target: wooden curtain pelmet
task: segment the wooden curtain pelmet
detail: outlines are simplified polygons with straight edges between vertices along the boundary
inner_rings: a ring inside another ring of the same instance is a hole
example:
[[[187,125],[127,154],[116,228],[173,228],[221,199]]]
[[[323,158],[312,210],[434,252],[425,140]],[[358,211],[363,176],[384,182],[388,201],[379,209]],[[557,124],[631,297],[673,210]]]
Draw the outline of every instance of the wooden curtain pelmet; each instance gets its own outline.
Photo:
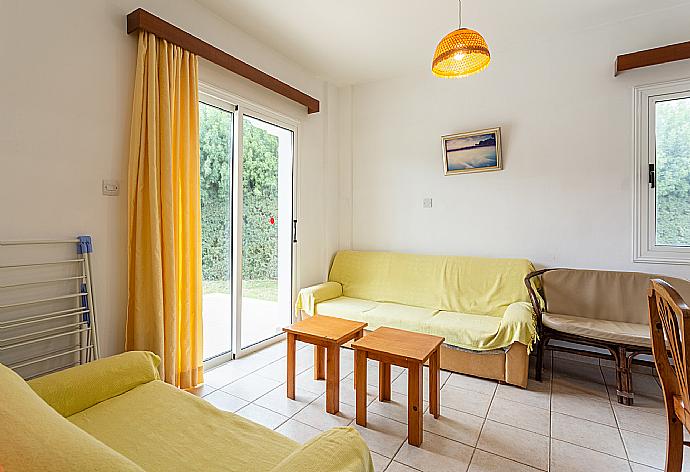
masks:
[[[623,71],[681,60],[690,59],[690,42],[686,42],[666,46],[649,49],[621,55],[617,56],[614,75],[616,76]]]
[[[158,37],[212,62],[228,70],[252,81],[306,107],[309,114],[319,112],[320,104],[318,100],[304,93],[268,74],[246,63],[187,32],[140,8],[133,11],[127,15],[127,30],[128,34],[143,30],[152,33]]]

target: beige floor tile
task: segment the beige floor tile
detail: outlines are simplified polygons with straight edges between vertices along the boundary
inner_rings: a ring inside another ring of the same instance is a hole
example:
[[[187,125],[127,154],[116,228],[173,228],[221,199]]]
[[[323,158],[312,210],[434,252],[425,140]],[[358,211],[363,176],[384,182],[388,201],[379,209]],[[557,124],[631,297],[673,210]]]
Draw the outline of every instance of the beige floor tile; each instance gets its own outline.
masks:
[[[250,404],[237,411],[237,414],[246,418],[254,422],[265,426],[270,429],[275,429],[289,419],[288,417],[275,412],[266,408],[254,404]]]
[[[542,470],[547,470],[549,458],[549,438],[541,435],[507,425],[487,420],[481,432],[477,448],[487,452],[493,453]]]
[[[385,472],[416,472],[417,470],[403,464],[393,461],[393,463],[392,461],[386,470],[385,468]]]
[[[290,417],[297,413],[318,397],[319,395],[300,388],[295,388],[295,401],[287,397],[286,385],[283,384],[254,401],[255,404],[271,410],[286,416]]]
[[[589,382],[602,385],[605,384],[601,368],[597,365],[593,365],[561,358],[553,358],[553,379],[564,378],[579,382]]]
[[[227,363],[217,367],[204,373],[204,380],[206,385],[216,388],[220,388],[233,382],[251,373],[251,371],[243,368],[233,360]]]
[[[408,373],[405,369],[392,383],[392,391],[406,395],[408,390]],[[424,367],[423,372],[423,396],[424,400],[429,400],[429,371],[427,367]],[[451,375],[450,372],[442,370],[440,374],[440,385],[443,386]]]
[[[393,393],[391,401],[382,402],[377,399],[369,404],[368,411],[407,424],[408,412],[408,397],[402,394]],[[422,408],[424,412],[428,407],[428,402],[423,402]]]
[[[578,362],[590,365],[597,366],[599,365],[599,358],[586,356],[567,352],[557,351],[553,351],[553,358],[555,362],[565,359],[574,362]]]
[[[322,432],[321,430],[305,424],[293,419],[289,419],[277,428],[275,431],[299,443],[303,444]]]
[[[222,388],[223,391],[243,399],[247,401],[251,402],[264,395],[274,389],[278,387],[281,383],[278,381],[266,378],[256,374],[245,376]]]
[[[550,427],[550,418],[548,410],[543,409],[501,398],[494,398],[490,407],[487,418],[497,422],[506,424],[531,431],[543,435],[548,436]]]
[[[630,472],[630,467],[627,460],[622,459],[554,439],[552,439],[550,469],[551,472],[580,472],[585,471]]]
[[[629,431],[621,431],[621,432],[628,456],[629,461],[659,469],[664,469],[666,445],[664,440]]]
[[[626,406],[615,403],[613,405],[614,413],[618,422],[618,425],[621,430],[627,430],[653,436],[660,439],[666,439],[666,434],[667,424],[665,416],[650,413],[643,411],[635,406]]]
[[[450,408],[476,415],[476,416],[485,417],[488,411],[491,402],[492,396],[447,385],[441,389],[441,408]]]
[[[630,462],[630,467],[631,465],[632,472],[658,472],[662,469],[658,469],[643,465],[632,462]]]
[[[205,384],[200,386],[193,388],[185,390],[187,392],[199,397],[203,397],[208,395],[216,390],[218,390],[214,387],[209,386],[211,385]]]
[[[321,394],[325,392],[326,388],[326,384],[325,380],[315,380],[314,377],[313,368],[309,368],[296,376],[296,387],[307,390],[314,393]]]
[[[441,409],[441,416],[437,419],[428,413],[424,415],[424,430],[472,446],[476,446],[483,423],[483,419],[477,416],[449,408],[444,408],[442,404]]]
[[[367,413],[367,427],[358,426],[353,420],[351,426],[355,427],[367,444],[370,450],[386,457],[393,458],[395,454],[407,437],[407,425],[385,417],[371,413]]]
[[[220,390],[218,390],[204,397],[204,399],[219,409],[231,412],[235,412],[248,404],[248,402],[235,396],[226,393]]]
[[[373,361],[369,358],[367,368],[367,384],[374,387],[378,388],[379,382],[379,364],[377,361]],[[397,366],[391,366],[391,382],[394,383],[397,378],[403,373],[404,369]]]
[[[550,399],[551,385],[550,381],[546,380],[538,382],[530,378],[526,389],[506,384],[498,385],[496,390],[495,397],[502,398],[547,410],[550,409]]]
[[[538,469],[486,452],[477,449],[474,453],[468,472],[536,472]]]
[[[552,393],[557,393],[584,396],[591,396],[603,402],[609,402],[609,397],[607,387],[603,382],[601,383],[593,382],[589,380],[580,378],[573,378],[565,376],[560,377],[555,377],[552,381]]]
[[[553,438],[561,440],[627,460],[625,449],[617,428],[554,412],[552,415],[552,425],[551,434]]]
[[[374,467],[374,472],[381,472],[385,471],[388,466],[391,462],[391,459],[374,452],[370,452],[372,460]]]
[[[287,376],[287,366],[285,358],[274,362],[256,371],[255,373],[264,377],[281,382],[286,382]],[[298,375],[308,369],[311,366],[296,366],[296,374]]]
[[[497,381],[470,376],[456,373],[453,373],[447,380],[448,385],[489,395],[493,395],[498,385]]]
[[[473,448],[431,433],[425,433],[421,447],[410,446],[406,441],[395,456],[394,460],[410,466],[424,472],[453,472],[466,470],[470,462],[473,452]]]
[[[340,381],[340,401],[356,406],[356,391],[354,388],[354,379],[351,373],[350,375]],[[367,405],[377,399],[379,391],[378,387],[367,385]]]
[[[611,406],[608,401],[601,401],[600,397],[596,397],[589,395],[582,395],[553,392],[551,399],[551,405],[552,411],[554,411],[612,426],[617,426]]]
[[[356,413],[355,407],[342,402],[340,402],[340,409],[338,413],[334,415],[330,414],[325,411],[325,396],[323,395],[308,405],[294,416],[293,418],[303,423],[324,431],[331,428],[341,426],[346,426],[350,424],[354,418]]]

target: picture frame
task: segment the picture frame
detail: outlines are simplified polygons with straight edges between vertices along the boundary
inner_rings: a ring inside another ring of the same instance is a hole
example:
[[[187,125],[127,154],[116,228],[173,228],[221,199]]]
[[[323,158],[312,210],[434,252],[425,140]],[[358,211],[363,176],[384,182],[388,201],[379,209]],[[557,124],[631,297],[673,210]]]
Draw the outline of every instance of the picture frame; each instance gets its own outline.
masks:
[[[442,145],[444,169],[444,174],[449,175],[502,170],[501,147],[501,127],[485,129],[442,136]]]

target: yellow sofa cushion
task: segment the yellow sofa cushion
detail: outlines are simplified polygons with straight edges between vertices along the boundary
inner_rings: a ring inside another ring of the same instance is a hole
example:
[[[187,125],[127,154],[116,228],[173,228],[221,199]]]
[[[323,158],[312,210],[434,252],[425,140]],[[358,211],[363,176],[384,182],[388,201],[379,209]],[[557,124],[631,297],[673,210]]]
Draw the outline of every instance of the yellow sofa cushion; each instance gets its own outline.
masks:
[[[159,379],[159,374],[157,368],[160,362],[158,356],[150,352],[138,351],[131,351],[85,364],[34,379],[28,382],[29,386],[45,401],[63,416],[67,417],[110,398],[124,393],[142,384]]]
[[[295,308],[298,320],[299,319],[300,311],[303,311],[312,317],[315,313],[315,305],[320,302],[336,298],[342,296],[342,286],[336,282],[327,282],[302,289],[298,295]]]
[[[231,413],[221,411],[202,399],[157,380],[139,386],[122,395],[114,397],[69,417],[69,421],[133,461],[147,471],[187,471],[196,470],[208,472],[252,471],[256,472],[269,471],[298,448],[299,444],[262,426]]]
[[[329,275],[329,281],[341,283],[343,296],[381,302],[387,302],[421,307],[443,311],[501,316],[510,304],[520,301],[528,302],[529,298],[523,279],[533,268],[531,262],[524,259],[506,259],[448,256],[433,256],[385,252],[339,251],[335,256]]]
[[[350,427],[334,428],[319,435],[309,441],[286,458],[271,471],[273,472],[374,472],[373,464],[370,453],[364,441],[354,428]]]
[[[571,334],[599,340],[644,347],[651,347],[650,330],[648,324],[631,323],[622,321],[602,320],[593,318],[569,315],[563,315],[545,312],[542,316],[542,321],[545,326],[558,331]]]
[[[406,305],[390,303],[379,303],[376,307],[363,313],[364,321],[368,322],[368,329],[374,329],[382,326],[391,327],[413,331],[423,331],[425,324],[431,320],[438,312],[437,310]]]
[[[128,459],[69,422],[53,409],[34,392],[21,377],[5,366],[0,365],[0,463],[6,472],[65,472],[84,471],[107,472],[143,472],[141,468]]]
[[[348,297],[338,297],[333,299],[320,302],[316,304],[315,313],[319,315],[333,316],[360,322],[365,321],[364,317],[364,313],[375,308],[379,304],[370,300],[366,300]]]

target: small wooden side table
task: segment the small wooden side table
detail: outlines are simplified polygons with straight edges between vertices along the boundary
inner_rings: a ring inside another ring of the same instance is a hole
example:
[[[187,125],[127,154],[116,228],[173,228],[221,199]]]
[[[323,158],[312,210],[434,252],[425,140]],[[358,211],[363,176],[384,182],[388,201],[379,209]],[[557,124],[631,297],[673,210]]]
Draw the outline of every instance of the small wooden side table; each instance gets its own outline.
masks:
[[[295,368],[296,342],[300,341],[314,345],[314,379],[321,380],[326,379],[326,412],[333,414],[339,413],[339,399],[340,361],[339,348],[348,341],[361,338],[367,323],[320,315],[316,315],[282,329],[287,333],[287,397],[295,400],[295,384],[296,372]],[[324,352],[328,360],[324,366]]]
[[[440,346],[446,338],[391,328],[381,327],[366,336],[352,343],[351,347],[355,350],[356,400],[356,424],[366,427],[367,363],[368,358],[379,361],[379,400],[388,401],[391,397],[391,365],[396,365],[408,369],[408,442],[414,446],[420,446],[423,439],[423,364],[429,360],[429,390],[430,412],[437,419],[440,415]]]

